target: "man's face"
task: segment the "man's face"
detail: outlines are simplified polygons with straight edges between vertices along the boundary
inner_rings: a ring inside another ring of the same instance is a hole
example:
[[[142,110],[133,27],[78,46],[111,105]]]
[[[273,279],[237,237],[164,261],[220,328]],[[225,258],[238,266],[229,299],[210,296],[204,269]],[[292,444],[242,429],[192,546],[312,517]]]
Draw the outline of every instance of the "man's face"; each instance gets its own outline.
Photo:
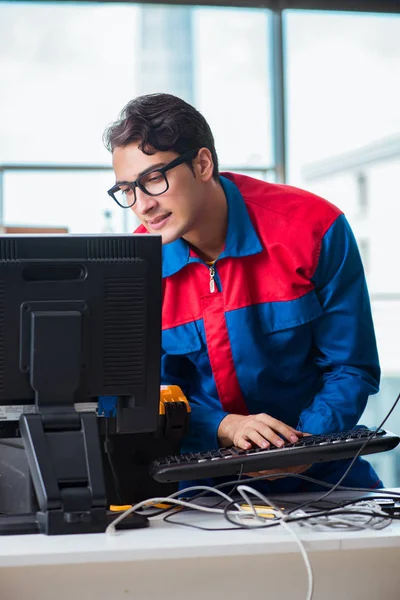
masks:
[[[158,196],[149,196],[136,186],[136,202],[133,206],[132,210],[149,232],[161,234],[163,244],[170,243],[194,230],[202,211],[201,195],[202,191],[201,178],[196,177],[186,162],[166,171],[169,187],[166,192]],[[116,147],[113,152],[113,166],[116,177],[116,182],[133,182],[145,172],[152,168],[159,168],[166,165],[180,155],[173,151],[158,151],[151,155],[144,154],[135,142],[123,147]],[[196,173],[196,159],[194,159],[193,164]]]

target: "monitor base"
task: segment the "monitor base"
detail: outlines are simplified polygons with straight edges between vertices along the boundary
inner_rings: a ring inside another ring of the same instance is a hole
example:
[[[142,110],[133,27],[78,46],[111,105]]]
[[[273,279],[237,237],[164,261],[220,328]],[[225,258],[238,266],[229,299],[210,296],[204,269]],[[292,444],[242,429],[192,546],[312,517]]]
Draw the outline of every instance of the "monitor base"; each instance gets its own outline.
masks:
[[[39,522],[35,513],[29,514],[0,514],[0,535],[18,535],[35,534],[40,533],[40,529]],[[149,519],[143,515],[132,513],[116,526],[116,530],[123,530],[143,528],[149,526]],[[118,517],[118,513],[108,511],[106,526],[107,526]],[[104,531],[96,531],[96,533],[104,533]]]

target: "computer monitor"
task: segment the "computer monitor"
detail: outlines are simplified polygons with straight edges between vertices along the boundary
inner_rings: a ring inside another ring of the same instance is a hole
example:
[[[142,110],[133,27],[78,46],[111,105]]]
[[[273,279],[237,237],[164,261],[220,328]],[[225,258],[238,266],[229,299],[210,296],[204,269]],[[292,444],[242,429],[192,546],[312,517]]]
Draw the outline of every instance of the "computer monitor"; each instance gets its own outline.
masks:
[[[153,432],[157,427],[159,410],[161,326],[161,237],[152,235],[106,236],[39,235],[25,236],[0,236],[0,410],[13,411],[18,406],[25,407],[18,421],[40,510],[37,515],[40,530],[46,533],[66,533],[104,531],[106,500],[97,419],[95,412],[77,411],[75,407],[105,396],[117,396],[116,433]]]

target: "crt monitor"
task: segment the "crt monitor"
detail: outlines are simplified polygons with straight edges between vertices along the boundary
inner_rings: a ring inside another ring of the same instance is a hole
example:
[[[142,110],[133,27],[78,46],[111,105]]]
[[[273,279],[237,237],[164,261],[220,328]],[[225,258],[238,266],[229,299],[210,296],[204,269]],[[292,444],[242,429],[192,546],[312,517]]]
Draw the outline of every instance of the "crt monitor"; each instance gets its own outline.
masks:
[[[21,236],[0,237],[0,408],[4,412],[23,406],[19,427],[40,509],[38,515],[41,530],[50,533],[104,531],[104,513],[106,505],[96,413],[76,411],[75,406],[97,401],[100,396],[117,396],[116,433],[141,433],[155,431],[158,421],[160,385],[161,309],[161,237],[150,235],[75,236],[71,235]]]

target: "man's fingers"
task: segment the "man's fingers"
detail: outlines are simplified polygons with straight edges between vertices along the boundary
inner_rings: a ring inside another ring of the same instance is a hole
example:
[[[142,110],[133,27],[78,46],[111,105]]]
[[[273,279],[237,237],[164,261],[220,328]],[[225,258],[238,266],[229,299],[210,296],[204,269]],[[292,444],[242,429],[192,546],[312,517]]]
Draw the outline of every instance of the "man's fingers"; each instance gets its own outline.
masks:
[[[247,440],[259,447],[266,448],[271,444],[279,448],[284,446],[286,440],[281,437],[272,429],[260,421],[255,421],[255,424],[248,424],[243,430],[238,437],[239,441]],[[245,449],[249,446],[242,446],[238,446]],[[294,440],[297,441],[298,437]],[[239,445],[237,442],[235,445]]]
[[[269,441],[255,429],[251,429],[248,431],[246,431],[245,435],[239,436],[237,441],[235,444],[236,446],[245,450],[250,448],[252,444],[261,448],[268,448],[270,445]]]
[[[261,437],[280,449],[287,442],[297,442],[300,438],[297,436],[288,429],[284,429],[286,425],[282,427],[280,433],[267,425],[262,421],[255,421],[254,423],[248,424],[243,433],[245,438],[246,437],[250,439],[259,446],[263,447],[255,438],[259,439]]]
[[[233,414],[227,415],[221,422],[218,429],[218,437],[220,444],[224,447],[228,447],[232,444],[241,448],[246,449],[250,448],[251,443],[261,447],[265,447],[265,440],[277,447],[282,447],[286,442],[295,443],[303,438],[303,433],[265,413],[244,416]]]
[[[247,450],[253,445],[262,448],[267,448],[272,445],[278,448],[283,447],[287,442],[292,443],[299,441],[305,434],[266,414],[262,413],[251,417],[246,417],[237,429],[233,438],[234,445],[242,449]]]
[[[288,437],[280,437],[275,430],[268,426],[262,421],[255,421],[255,424],[248,424],[236,437],[235,442],[234,440],[235,445],[243,449],[249,449],[249,443],[262,448],[268,448],[271,444],[279,448],[285,445],[286,441],[295,442],[299,440],[299,437],[286,431]]]
[[[260,422],[257,426],[257,430],[260,435],[271,443],[275,446],[280,447],[284,446],[285,440],[277,434],[277,432]]]
[[[301,436],[300,432],[298,432],[293,428],[267,414],[262,413],[256,416],[256,420],[257,420],[265,425],[275,432],[281,435],[286,440],[294,443],[294,442],[298,441]],[[269,438],[271,442],[275,444],[275,442]]]

